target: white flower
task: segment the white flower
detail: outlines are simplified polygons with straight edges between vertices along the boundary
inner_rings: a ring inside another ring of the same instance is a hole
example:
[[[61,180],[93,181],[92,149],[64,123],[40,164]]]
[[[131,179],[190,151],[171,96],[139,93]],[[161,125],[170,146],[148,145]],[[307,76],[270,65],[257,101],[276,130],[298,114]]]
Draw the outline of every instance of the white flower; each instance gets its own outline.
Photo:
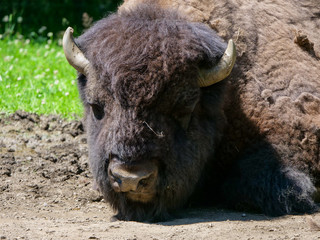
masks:
[[[63,56],[64,55],[60,52],[58,52],[55,57],[58,58]]]
[[[39,34],[41,34],[48,28],[46,26],[42,26],[38,31]]]
[[[13,56],[5,56],[4,59],[4,61],[10,61],[15,57]]]
[[[68,96],[69,94],[69,92],[67,92],[66,91],[65,96]]]
[[[53,35],[53,33],[52,32],[48,32],[47,36],[50,37],[54,36]]]
[[[9,16],[7,15],[5,15],[2,20],[4,22],[8,22],[9,20]]]
[[[20,81],[22,78],[20,75],[17,79],[17,81]]]
[[[20,15],[17,19],[18,24],[19,23],[22,23],[23,19]]]

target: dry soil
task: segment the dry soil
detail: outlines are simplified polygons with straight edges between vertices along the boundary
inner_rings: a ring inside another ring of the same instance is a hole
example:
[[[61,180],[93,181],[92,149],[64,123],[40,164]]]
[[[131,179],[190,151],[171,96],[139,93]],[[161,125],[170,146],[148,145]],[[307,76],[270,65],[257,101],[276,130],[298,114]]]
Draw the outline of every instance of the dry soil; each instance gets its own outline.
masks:
[[[182,212],[181,217],[170,221],[151,224],[134,222],[111,222],[110,219],[114,213],[97,192],[92,189],[92,177],[88,166],[86,138],[81,121],[66,121],[57,116],[40,116],[19,111],[12,115],[6,116],[0,113],[0,239],[129,239],[133,240],[148,239],[152,240],[163,239],[289,239],[320,239],[320,213],[309,215],[287,216],[276,218],[270,218],[263,215],[219,209],[189,209]]]

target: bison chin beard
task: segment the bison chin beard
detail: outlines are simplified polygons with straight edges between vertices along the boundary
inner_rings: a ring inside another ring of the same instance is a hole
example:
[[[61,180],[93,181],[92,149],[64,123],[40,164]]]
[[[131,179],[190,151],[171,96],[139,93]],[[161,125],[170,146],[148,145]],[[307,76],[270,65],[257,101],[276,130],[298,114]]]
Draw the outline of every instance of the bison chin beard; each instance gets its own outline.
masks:
[[[160,198],[155,197],[151,202],[144,202],[134,201],[128,198],[125,193],[117,193],[112,190],[107,194],[104,194],[104,198],[110,203],[113,209],[118,213],[110,219],[113,221],[119,220],[128,221],[151,222],[157,222],[167,220],[172,218],[167,209],[163,203]]]
[[[175,217],[175,213],[181,208],[184,207],[193,192],[198,180],[199,173],[195,171],[195,167],[190,167],[180,155],[180,158],[172,158],[170,162],[179,162],[179,172],[174,166],[174,164],[167,166],[164,170],[159,172],[159,176],[157,181],[156,192],[148,199],[142,199],[136,198],[127,193],[114,191],[109,181],[105,186],[108,190],[103,192],[105,200],[110,204],[117,213],[112,219],[113,220],[135,221],[146,222],[153,222],[166,221]],[[184,168],[181,164],[181,161],[185,162]],[[202,169],[198,169],[200,173]],[[188,151],[183,151],[187,154]],[[194,161],[188,161],[191,163]]]

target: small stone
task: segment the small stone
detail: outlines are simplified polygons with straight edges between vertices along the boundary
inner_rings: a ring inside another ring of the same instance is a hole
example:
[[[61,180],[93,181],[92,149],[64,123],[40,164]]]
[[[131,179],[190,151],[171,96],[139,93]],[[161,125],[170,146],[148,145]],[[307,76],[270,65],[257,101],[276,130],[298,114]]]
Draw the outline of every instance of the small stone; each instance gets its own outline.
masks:
[[[89,239],[100,239],[94,236],[90,236]]]

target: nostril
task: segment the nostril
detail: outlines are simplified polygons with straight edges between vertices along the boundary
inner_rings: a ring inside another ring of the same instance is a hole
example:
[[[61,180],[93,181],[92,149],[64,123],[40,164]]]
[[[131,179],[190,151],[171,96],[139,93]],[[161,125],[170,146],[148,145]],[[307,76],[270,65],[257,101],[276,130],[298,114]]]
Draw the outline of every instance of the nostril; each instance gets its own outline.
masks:
[[[143,187],[147,187],[150,183],[152,180],[154,176],[155,175],[151,174],[141,179],[138,183],[139,186]]]
[[[119,178],[114,177],[116,178],[114,178],[115,182],[116,182],[120,185],[122,182],[123,181]]]
[[[121,179],[114,176],[113,175],[113,180],[120,185],[121,185],[122,181]]]
[[[148,177],[147,179],[143,179],[139,181],[138,185],[142,187],[147,187],[148,185]]]
[[[117,178],[112,172],[111,170],[109,174],[110,175],[113,181],[118,183],[119,185],[123,182],[122,181],[118,176]]]
[[[111,185],[116,192],[121,192],[121,188],[122,180],[118,177],[115,176],[109,168],[109,177]]]

